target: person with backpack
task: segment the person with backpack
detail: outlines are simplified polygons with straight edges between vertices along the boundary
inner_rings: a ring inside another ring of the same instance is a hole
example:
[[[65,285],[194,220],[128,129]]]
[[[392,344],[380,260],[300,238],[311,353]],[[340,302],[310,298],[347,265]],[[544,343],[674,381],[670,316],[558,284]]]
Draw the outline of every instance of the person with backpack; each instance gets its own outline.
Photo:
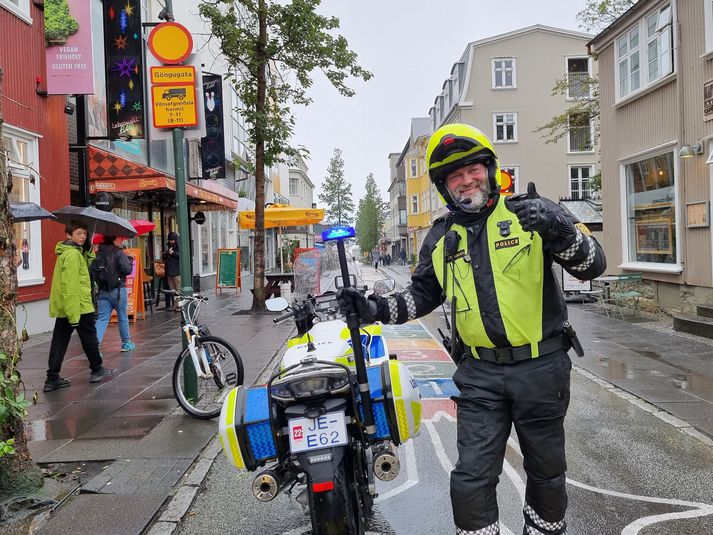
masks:
[[[66,240],[56,244],[55,251],[57,255],[52,281],[49,303],[49,316],[56,318],[49,354],[47,376],[44,386],[44,393],[71,386],[71,380],[60,377],[60,372],[72,333],[76,329],[90,366],[90,383],[99,382],[114,374],[114,370],[103,367],[97,336],[89,266],[94,257],[90,244],[87,244],[88,234],[87,224],[77,221],[71,221],[65,228]]]
[[[124,239],[120,237],[104,236],[103,243],[99,245],[96,259],[90,269],[92,277],[98,288],[97,306],[98,310],[98,318],[96,324],[98,342],[101,343],[113,310],[116,310],[120,336],[122,342],[121,351],[126,352],[135,349],[135,345],[130,338],[127,310],[128,302],[128,294],[125,284],[126,278],[132,271],[132,262],[120,246]]]

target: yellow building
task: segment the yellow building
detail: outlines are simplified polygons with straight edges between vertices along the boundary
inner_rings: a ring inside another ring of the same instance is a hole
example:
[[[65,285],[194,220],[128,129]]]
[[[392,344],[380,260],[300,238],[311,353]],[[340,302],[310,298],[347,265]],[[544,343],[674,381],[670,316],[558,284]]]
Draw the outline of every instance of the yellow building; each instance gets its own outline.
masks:
[[[413,118],[411,124],[411,133],[397,166],[403,166],[406,183],[407,218],[408,240],[408,252],[410,258],[417,258],[422,243],[431,226],[434,199],[426,165],[426,153],[427,145],[430,135],[430,118]]]

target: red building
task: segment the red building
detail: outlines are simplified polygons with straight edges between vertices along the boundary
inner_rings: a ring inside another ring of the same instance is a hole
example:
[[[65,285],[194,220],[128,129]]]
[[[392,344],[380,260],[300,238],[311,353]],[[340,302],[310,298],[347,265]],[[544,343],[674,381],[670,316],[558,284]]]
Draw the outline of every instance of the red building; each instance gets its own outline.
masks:
[[[0,68],[4,73],[0,94],[3,120],[2,148],[13,178],[12,201],[32,201],[51,211],[69,204],[70,194],[67,116],[64,112],[65,97],[44,95],[46,73],[43,0],[0,0]],[[65,238],[62,225],[49,221],[16,224],[19,301],[24,304],[26,310],[18,309],[18,321],[21,326],[27,317],[28,333],[44,332],[51,329],[53,324],[48,315],[48,300],[55,259],[54,248],[56,243]]]

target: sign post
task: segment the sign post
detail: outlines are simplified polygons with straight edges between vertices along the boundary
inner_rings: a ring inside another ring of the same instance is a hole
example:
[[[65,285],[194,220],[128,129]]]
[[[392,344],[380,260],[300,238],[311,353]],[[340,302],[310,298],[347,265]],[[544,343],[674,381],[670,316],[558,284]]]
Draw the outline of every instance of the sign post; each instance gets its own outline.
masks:
[[[177,122],[165,126],[172,128],[173,147],[175,168],[176,196],[176,206],[179,234],[181,292],[186,295],[192,295],[192,288],[191,257],[189,235],[189,220],[186,189],[186,179],[184,155],[184,134],[180,120],[181,116],[179,112]],[[179,65],[192,53],[193,41],[190,32],[183,26],[174,22],[166,22],[155,26],[151,32],[148,39],[149,47],[153,55],[165,65]],[[197,397],[197,375],[189,358],[184,366],[184,384],[186,397]],[[173,13],[172,0],[166,0],[165,6],[171,18]],[[185,73],[185,67],[178,67],[174,74],[178,76],[179,70]],[[171,100],[165,98],[162,91],[161,96],[161,102]],[[187,340],[183,335],[183,346],[187,348]],[[193,108],[195,113],[195,90],[193,100]],[[155,100],[154,87],[151,93]],[[165,120],[171,118],[164,115]]]

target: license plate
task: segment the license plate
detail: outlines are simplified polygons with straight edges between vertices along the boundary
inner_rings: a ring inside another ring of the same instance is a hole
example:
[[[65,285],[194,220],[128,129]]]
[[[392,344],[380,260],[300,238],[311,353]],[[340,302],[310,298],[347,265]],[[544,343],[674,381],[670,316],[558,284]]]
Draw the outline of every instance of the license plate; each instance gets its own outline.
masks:
[[[347,445],[348,441],[344,411],[328,413],[315,419],[305,418],[298,418],[289,420],[289,427],[290,449],[292,453],[316,450],[337,446]]]

